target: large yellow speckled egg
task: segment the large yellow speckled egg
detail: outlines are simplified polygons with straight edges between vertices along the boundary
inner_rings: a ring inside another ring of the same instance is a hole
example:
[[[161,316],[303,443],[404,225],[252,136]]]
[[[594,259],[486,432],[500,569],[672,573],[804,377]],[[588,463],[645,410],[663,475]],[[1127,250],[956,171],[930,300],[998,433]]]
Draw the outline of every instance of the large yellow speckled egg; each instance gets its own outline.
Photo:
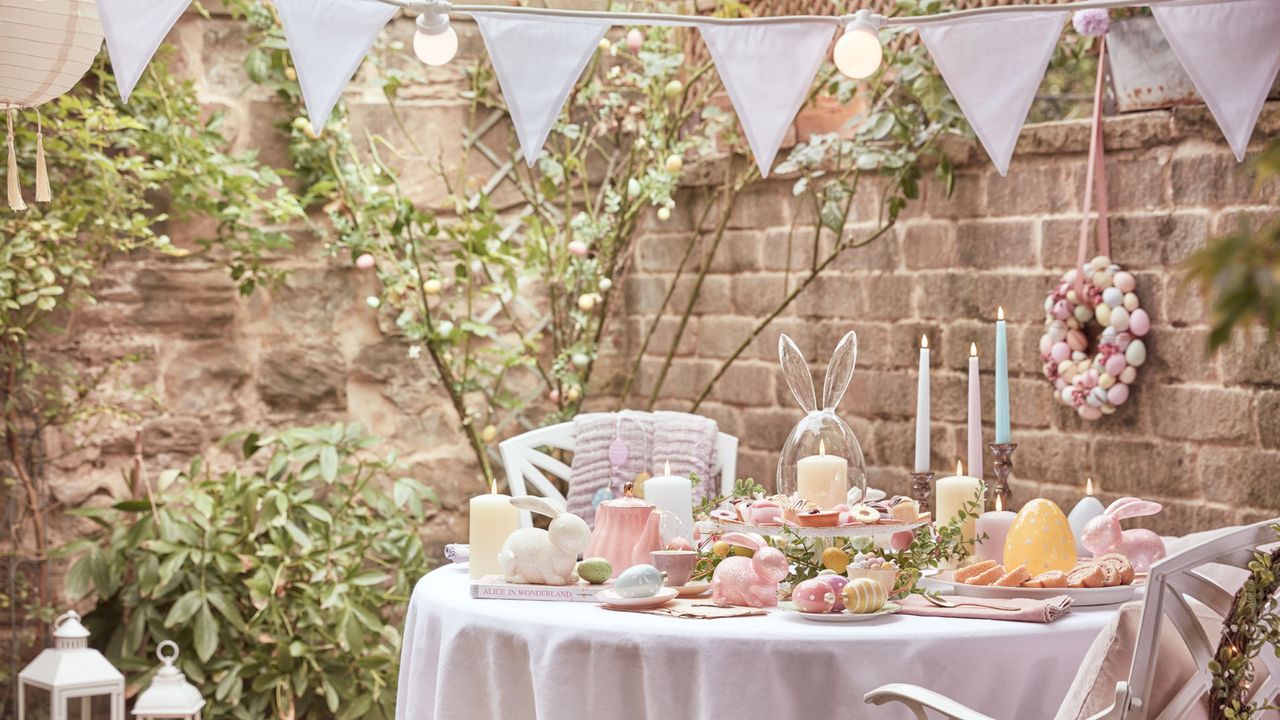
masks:
[[[1040,498],[1028,502],[1017,515],[1008,533],[1004,548],[1004,564],[1009,570],[1025,564],[1027,569],[1033,576],[1051,570],[1067,572],[1073,568],[1077,560],[1076,541],[1066,517],[1060,508],[1050,500]]]

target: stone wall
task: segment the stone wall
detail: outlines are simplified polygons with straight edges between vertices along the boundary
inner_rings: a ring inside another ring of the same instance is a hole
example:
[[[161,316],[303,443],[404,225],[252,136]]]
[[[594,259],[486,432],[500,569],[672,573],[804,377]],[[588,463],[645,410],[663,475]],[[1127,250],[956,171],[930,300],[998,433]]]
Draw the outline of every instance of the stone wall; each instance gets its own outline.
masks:
[[[704,410],[742,440],[741,473],[767,480],[797,411],[776,371],[776,334],[785,330],[823,364],[840,332],[855,328],[860,338],[859,367],[842,409],[861,438],[876,486],[904,492],[913,436],[915,342],[927,331],[934,346],[934,468],[947,469],[963,451],[964,357],[970,341],[979,342],[985,368],[991,368],[991,315],[1001,302],[1010,314],[1013,417],[1017,453],[1016,496],[1071,500],[1090,473],[1108,496],[1130,491],[1170,502],[1159,527],[1181,531],[1256,518],[1280,510],[1280,484],[1269,471],[1280,461],[1280,354],[1257,339],[1206,359],[1203,307],[1172,270],[1182,257],[1241,218],[1273,215],[1240,172],[1202,109],[1108,120],[1117,260],[1138,272],[1141,292],[1156,321],[1150,360],[1131,403],[1109,421],[1084,424],[1052,402],[1035,358],[1042,296],[1073,256],[1087,129],[1081,122],[1030,128],[1007,180],[996,175],[978,150],[963,150],[953,199],[930,185],[889,238],[846,255],[763,335],[718,386]],[[101,303],[74,316],[69,334],[48,347],[88,369],[130,353],[142,358],[127,373],[149,395],[134,402],[140,421],[109,421],[49,439],[51,493],[60,508],[123,496],[135,430],[143,430],[144,456],[152,472],[185,462],[231,430],[356,419],[389,441],[440,494],[443,504],[423,533],[433,545],[465,537],[465,499],[476,491],[476,471],[426,359],[409,360],[402,344],[384,334],[363,299],[375,291],[374,278],[323,258],[315,242],[301,236],[298,249],[280,260],[293,271],[285,287],[241,299],[216,262],[206,257],[123,257],[109,262],[97,286]],[[685,408],[693,391],[786,287],[785,233],[791,219],[790,180],[763,182],[742,202],[699,300],[662,398],[663,406]],[[196,79],[209,105],[226,111],[233,143],[282,164],[278,106],[254,91],[242,75],[243,40],[234,22],[188,15],[169,38],[180,47],[175,62]],[[648,222],[620,317],[615,318],[615,347],[626,358],[670,281],[689,213],[678,211],[669,223]],[[431,71],[431,83],[412,89],[400,110],[428,148],[455,152],[465,113],[455,94],[461,65]],[[376,90],[357,83],[349,94],[353,125],[378,130],[393,126]],[[441,189],[412,174],[406,181],[426,201],[438,198]],[[473,27],[459,23],[464,56],[481,50]],[[1259,136],[1280,130],[1280,108],[1266,113]],[[80,531],[74,520],[58,519],[54,542]],[[193,229],[175,226],[167,229],[180,245]],[[407,41],[412,23],[401,19],[392,30]],[[857,222],[867,223],[870,205],[860,201]],[[645,378],[656,368],[656,357],[645,359]],[[798,246],[791,267],[807,261]],[[693,187],[677,210],[692,206]],[[989,371],[985,415],[991,417]]]

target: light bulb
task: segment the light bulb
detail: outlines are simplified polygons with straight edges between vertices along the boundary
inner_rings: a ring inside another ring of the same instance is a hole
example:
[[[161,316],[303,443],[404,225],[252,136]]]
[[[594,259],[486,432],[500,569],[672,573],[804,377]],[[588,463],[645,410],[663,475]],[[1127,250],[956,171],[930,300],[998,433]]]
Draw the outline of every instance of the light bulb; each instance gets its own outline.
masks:
[[[872,75],[881,65],[883,58],[883,52],[876,27],[870,22],[860,19],[852,21],[836,44],[833,51],[834,61],[838,69],[847,76],[854,79],[863,79]]]
[[[414,53],[423,63],[433,66],[442,66],[451,61],[456,54],[458,47],[458,37],[453,28],[446,26],[443,32],[429,33],[419,29],[414,38],[413,45]]]

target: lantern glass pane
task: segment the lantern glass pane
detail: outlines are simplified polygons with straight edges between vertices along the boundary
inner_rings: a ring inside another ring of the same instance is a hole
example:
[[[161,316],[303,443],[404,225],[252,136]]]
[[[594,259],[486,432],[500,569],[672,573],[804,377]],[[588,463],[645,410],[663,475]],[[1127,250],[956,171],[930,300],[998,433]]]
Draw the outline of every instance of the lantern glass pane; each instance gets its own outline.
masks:
[[[24,685],[25,703],[25,719],[30,720],[36,720],[51,717],[51,695],[49,691],[30,685]],[[16,712],[13,717],[17,717]]]

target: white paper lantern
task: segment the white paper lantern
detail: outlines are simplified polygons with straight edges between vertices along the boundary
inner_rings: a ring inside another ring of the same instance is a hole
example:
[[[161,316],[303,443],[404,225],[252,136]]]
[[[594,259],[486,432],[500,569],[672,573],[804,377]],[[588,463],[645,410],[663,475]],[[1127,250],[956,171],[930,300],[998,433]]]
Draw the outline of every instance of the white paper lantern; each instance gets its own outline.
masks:
[[[77,698],[81,699],[80,718],[90,718],[90,701],[93,696],[110,695],[110,720],[124,720],[124,676],[98,651],[88,647],[89,632],[80,621],[80,615],[73,610],[58,617],[54,624],[55,647],[44,650],[25,668],[19,673],[17,704],[19,720],[24,720],[26,712],[25,691],[28,686],[47,690],[51,696],[52,720],[65,720],[68,716],[68,702]]]
[[[96,4],[93,0],[0,0],[0,107],[35,107],[63,94],[72,88],[91,66],[102,44],[103,34]]]
[[[149,687],[139,695],[132,710],[132,716],[145,720],[200,720],[201,712],[205,702],[199,690],[187,681],[184,674],[173,665],[179,654],[178,645],[169,639],[160,643],[156,653],[163,665],[157,672]],[[166,654],[166,649],[171,649],[170,653]]]

